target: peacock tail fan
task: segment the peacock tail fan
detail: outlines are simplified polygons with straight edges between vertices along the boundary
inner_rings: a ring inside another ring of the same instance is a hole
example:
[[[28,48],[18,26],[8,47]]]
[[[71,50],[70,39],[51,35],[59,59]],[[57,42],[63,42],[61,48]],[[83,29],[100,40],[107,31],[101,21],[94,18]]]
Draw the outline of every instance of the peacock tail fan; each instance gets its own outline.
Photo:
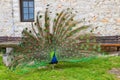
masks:
[[[91,33],[83,34],[84,33],[80,34],[80,33],[87,29],[91,27],[86,25],[80,26],[79,24],[83,22],[75,19],[75,13],[72,13],[70,9],[65,9],[60,12],[61,13],[56,13],[56,15],[54,18],[54,20],[51,19],[54,17],[50,17],[50,12],[48,8],[47,8],[43,16],[39,11],[37,14],[36,18],[36,22],[32,23],[32,29],[30,30],[27,28],[23,30],[22,35],[23,33],[21,44],[20,42],[19,47],[16,47],[13,52],[12,54],[15,56],[13,62],[10,66],[11,67],[15,67],[19,65],[23,64],[23,62],[29,64],[33,61],[34,61],[34,65],[36,63],[48,62],[46,63],[56,63],[59,61],[67,61],[76,60],[76,62],[82,58],[85,57],[94,56],[97,51],[98,47],[100,50],[100,46],[97,44],[91,44],[91,42],[95,42],[95,39]],[[49,30],[52,29],[52,32]]]

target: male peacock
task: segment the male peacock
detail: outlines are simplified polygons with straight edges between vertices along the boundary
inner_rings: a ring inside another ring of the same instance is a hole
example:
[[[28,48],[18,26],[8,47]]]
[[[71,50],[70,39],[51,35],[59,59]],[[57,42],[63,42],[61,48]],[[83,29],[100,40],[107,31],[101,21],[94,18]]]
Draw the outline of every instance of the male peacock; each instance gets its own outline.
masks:
[[[52,51],[50,54],[51,58],[51,62],[48,64],[57,64],[58,62],[56,55],[56,50]]]
[[[15,49],[14,50],[13,54],[15,57],[15,58],[12,65],[10,67],[15,66],[23,62],[28,62],[36,60],[39,62],[44,61],[48,61],[48,55],[50,54],[51,57],[50,64],[53,64],[52,66],[54,67],[54,64],[57,64],[58,63],[57,52],[59,55],[59,59],[63,59],[67,58],[71,59],[73,56],[73,58],[77,58],[81,57],[81,50],[84,50],[79,46],[82,46],[83,43],[82,43],[80,38],[81,34],[79,34],[79,32],[85,29],[89,28],[89,26],[79,26],[78,24],[82,22],[83,21],[75,20],[75,18],[74,18],[76,14],[70,11],[72,10],[68,8],[68,9],[63,10],[58,13],[56,13],[56,15],[53,19],[53,20],[51,19],[50,14],[51,13],[47,7],[44,15],[39,12],[38,12],[36,17],[36,21],[33,25],[32,23],[32,30],[28,30],[27,28],[23,30],[22,34],[23,34],[22,40],[20,46]],[[50,29],[53,31],[52,33],[50,30]],[[52,49],[52,53],[51,51]],[[14,54],[15,53],[17,54]]]
[[[54,50],[50,53],[51,59],[51,60],[49,64],[53,64],[51,65],[52,67],[53,70],[55,65],[55,64],[59,63],[58,62],[56,54],[56,50]]]

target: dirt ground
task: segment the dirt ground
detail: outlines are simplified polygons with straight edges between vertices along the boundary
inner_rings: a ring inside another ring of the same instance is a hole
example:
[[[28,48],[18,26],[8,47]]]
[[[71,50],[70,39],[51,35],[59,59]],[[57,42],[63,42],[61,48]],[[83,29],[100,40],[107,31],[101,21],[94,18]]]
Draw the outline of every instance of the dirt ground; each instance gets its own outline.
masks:
[[[120,80],[120,68],[113,68],[108,72],[111,74],[113,74],[117,76],[117,78],[119,78]]]

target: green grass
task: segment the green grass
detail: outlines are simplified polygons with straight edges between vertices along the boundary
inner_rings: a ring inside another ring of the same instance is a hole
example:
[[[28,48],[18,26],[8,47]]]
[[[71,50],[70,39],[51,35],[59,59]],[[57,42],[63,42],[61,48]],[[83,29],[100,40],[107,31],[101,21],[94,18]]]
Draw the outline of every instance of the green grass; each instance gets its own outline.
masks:
[[[8,69],[2,64],[2,59],[0,56],[0,80],[120,80],[118,79],[117,79],[115,75],[109,74],[108,71],[113,68],[120,68],[120,57],[116,57],[102,58],[95,58],[94,60],[90,60],[86,62],[71,63],[69,62],[61,62],[57,65],[56,65],[54,70],[49,67],[45,69],[34,69],[26,68],[18,69],[14,71],[12,71]],[[23,70],[23,72],[19,72],[21,71]]]

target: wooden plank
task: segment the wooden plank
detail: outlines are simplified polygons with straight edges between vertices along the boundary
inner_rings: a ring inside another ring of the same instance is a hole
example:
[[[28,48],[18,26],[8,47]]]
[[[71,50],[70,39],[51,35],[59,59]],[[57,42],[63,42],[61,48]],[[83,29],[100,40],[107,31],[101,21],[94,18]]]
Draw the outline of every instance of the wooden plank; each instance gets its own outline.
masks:
[[[102,43],[107,43],[111,44],[112,43],[116,43],[114,44],[120,43],[120,41],[119,36],[97,36],[96,39],[97,42]]]
[[[8,41],[6,42],[0,42],[0,47],[14,47],[19,45],[20,43],[20,41]]]
[[[4,36],[0,36],[0,42],[4,42],[11,41],[21,41],[21,37],[12,37]]]
[[[120,44],[115,43],[117,44],[113,43],[115,44],[103,43],[102,43],[99,45],[106,47],[104,46],[109,47],[119,47],[120,45]]]

